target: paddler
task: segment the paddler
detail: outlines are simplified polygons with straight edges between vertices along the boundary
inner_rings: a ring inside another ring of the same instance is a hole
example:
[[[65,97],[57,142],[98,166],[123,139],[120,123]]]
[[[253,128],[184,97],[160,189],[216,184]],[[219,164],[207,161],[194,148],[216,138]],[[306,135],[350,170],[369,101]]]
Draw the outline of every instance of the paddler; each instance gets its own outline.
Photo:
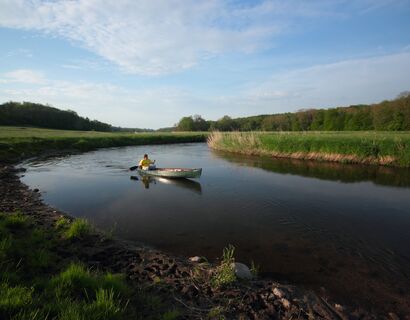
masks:
[[[154,170],[155,168],[155,160],[151,160],[149,159],[147,154],[144,154],[144,158],[141,160],[140,161],[138,166],[140,169],[147,170]]]

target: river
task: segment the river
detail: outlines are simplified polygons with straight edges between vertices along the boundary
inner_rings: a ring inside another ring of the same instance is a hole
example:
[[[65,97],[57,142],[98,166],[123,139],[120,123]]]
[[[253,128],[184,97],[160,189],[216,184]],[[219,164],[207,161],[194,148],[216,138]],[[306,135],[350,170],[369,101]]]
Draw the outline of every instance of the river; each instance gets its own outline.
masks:
[[[295,284],[334,296],[344,302],[356,301],[374,307],[384,302],[392,310],[408,307],[410,282],[410,170],[371,166],[349,165],[239,156],[210,151],[205,143],[192,144],[162,145],[113,148],[39,161],[29,161],[22,164],[27,169],[21,180],[32,188],[39,188],[45,202],[74,216],[87,218],[99,228],[112,232],[118,237],[143,243],[176,255],[189,256],[200,255],[214,261],[220,256],[224,247],[230,244],[235,245],[237,261],[259,266],[261,276]],[[162,167],[203,167],[202,177],[197,180],[129,179],[137,173],[128,171],[146,153]]]

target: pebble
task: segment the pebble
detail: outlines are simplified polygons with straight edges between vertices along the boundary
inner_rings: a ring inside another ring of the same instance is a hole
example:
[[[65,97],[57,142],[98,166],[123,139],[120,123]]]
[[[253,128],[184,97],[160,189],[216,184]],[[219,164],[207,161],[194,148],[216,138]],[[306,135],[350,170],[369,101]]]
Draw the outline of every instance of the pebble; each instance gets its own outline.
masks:
[[[283,291],[275,287],[273,290],[273,294],[277,297],[279,298],[283,298],[284,296],[284,295]]]
[[[197,256],[192,256],[194,257],[190,257],[189,260],[189,261],[194,262],[199,262],[203,259],[201,257]]]
[[[281,302],[285,309],[289,309],[290,307],[290,303],[287,299],[283,298],[282,297]]]

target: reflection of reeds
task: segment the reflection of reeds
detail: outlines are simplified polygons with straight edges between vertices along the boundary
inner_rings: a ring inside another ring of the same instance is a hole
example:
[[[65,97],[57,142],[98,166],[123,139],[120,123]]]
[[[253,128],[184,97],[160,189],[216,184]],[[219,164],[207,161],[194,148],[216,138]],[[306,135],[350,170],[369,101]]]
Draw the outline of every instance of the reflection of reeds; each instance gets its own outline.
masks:
[[[208,145],[213,149],[250,155],[265,155],[283,158],[302,159],[328,161],[346,163],[353,163],[374,164],[406,167],[410,167],[410,135],[406,133],[384,132],[299,132],[268,133],[264,132],[214,132],[208,136]]]

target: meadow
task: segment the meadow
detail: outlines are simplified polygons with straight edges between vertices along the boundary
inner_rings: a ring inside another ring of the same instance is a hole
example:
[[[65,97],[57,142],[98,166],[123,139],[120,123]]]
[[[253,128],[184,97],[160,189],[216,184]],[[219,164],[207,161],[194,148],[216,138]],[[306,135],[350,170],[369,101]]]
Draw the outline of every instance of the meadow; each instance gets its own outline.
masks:
[[[378,131],[324,132],[213,132],[208,138],[208,145],[215,150],[251,155],[259,155],[299,159],[303,159],[349,163],[373,164],[403,167],[410,167],[410,132],[382,132]]]
[[[138,133],[120,132],[106,132],[84,131],[43,129],[37,128],[0,126],[0,161],[14,161],[48,152],[69,151],[86,151],[101,148],[151,144],[166,144],[173,143],[202,142],[206,141],[207,133],[199,132],[155,133],[157,132]]]

